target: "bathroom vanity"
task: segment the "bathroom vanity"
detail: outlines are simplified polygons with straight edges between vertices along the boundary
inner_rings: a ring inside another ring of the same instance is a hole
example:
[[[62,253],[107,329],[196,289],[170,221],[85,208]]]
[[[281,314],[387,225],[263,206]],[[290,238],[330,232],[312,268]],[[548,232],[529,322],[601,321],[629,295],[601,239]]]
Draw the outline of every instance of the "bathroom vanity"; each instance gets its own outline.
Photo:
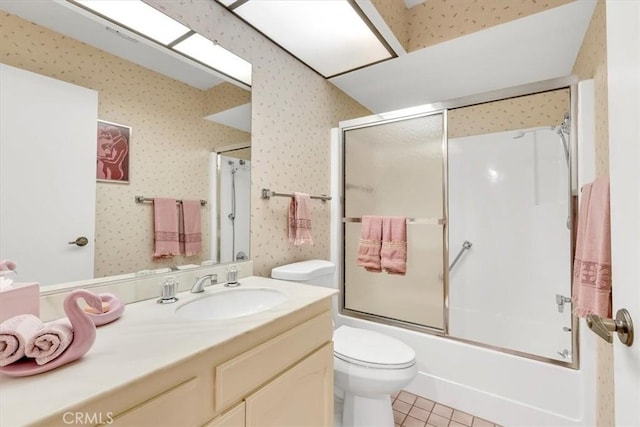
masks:
[[[248,316],[221,320],[187,320],[176,315],[176,307],[204,296],[185,292],[178,294],[179,303],[164,305],[157,304],[155,299],[129,304],[121,318],[112,324],[98,328],[95,346],[79,361],[48,373],[26,378],[0,377],[0,426],[112,425],[133,426],[236,426],[333,425],[333,360],[331,298],[333,290],[256,277],[241,279],[242,288],[274,288],[288,296],[284,302],[268,310]],[[205,295],[228,290],[220,286],[206,289]]]

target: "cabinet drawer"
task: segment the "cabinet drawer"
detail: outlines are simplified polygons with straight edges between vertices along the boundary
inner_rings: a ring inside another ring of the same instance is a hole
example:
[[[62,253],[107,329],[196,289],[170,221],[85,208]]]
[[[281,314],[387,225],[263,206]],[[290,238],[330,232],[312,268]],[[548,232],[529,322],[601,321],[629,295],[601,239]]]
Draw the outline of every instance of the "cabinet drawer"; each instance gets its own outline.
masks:
[[[206,405],[203,399],[210,398],[211,394],[203,389],[204,382],[196,376],[154,397],[143,403],[128,410],[114,418],[113,425],[144,427],[142,426],[162,426],[166,427],[173,426],[180,427],[201,425],[203,415],[202,410]]]
[[[279,374],[318,348],[332,339],[332,319],[331,312],[327,311],[271,340],[266,342],[243,354],[220,365],[216,368],[215,391],[215,405],[216,411],[220,411],[242,398],[275,376]]]

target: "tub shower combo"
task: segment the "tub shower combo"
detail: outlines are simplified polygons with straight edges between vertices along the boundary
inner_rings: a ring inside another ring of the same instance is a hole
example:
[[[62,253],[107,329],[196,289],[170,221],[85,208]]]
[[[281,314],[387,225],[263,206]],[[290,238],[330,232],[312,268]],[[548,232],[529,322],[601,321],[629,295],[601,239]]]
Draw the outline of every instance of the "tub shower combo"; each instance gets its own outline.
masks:
[[[438,358],[459,358],[458,354],[445,354],[444,347],[457,348],[480,348],[469,351],[487,358],[487,364],[499,364],[501,360],[534,366],[534,370],[571,372],[579,368],[577,322],[571,311],[572,261],[577,190],[574,127],[576,85],[565,80],[510,91],[433,104],[341,122],[336,153],[341,177],[337,186],[342,201],[338,231],[344,245],[338,260],[341,267],[339,282],[341,289],[341,314],[346,324],[361,325],[364,321],[370,328],[393,334],[423,352],[421,371],[429,372]],[[403,276],[367,272],[355,263],[363,215],[401,216],[407,218],[407,273]],[[454,383],[453,373],[443,381],[442,390]],[[429,394],[437,394],[439,386],[426,385]]]

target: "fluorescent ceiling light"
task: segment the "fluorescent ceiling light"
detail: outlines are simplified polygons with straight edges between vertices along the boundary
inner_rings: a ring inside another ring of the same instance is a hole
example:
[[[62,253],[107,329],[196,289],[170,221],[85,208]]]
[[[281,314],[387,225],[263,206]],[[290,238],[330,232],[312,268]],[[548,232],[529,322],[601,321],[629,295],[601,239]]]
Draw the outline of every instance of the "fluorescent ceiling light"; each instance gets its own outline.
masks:
[[[156,41],[162,44],[167,45],[190,31],[190,29],[143,2],[139,0],[73,0],[83,6]]]
[[[392,55],[347,0],[320,0],[306,1],[272,0],[268,1],[250,0],[233,9],[235,13],[305,63],[326,77],[332,76],[390,58]]]
[[[248,84],[246,85],[251,85],[251,71],[252,67],[250,63],[232,53],[206,38],[196,33],[190,36],[184,40],[174,45],[173,49],[182,53],[229,76]]]

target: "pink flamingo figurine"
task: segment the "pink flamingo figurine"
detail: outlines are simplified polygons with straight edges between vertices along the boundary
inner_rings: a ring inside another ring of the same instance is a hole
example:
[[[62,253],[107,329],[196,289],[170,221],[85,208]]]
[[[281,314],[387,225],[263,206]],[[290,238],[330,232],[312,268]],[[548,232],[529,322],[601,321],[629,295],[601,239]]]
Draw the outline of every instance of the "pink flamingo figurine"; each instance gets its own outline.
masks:
[[[4,260],[0,261],[0,271],[11,271],[15,272],[16,270],[16,264],[14,261],[10,260],[6,259],[8,260]]]
[[[73,330],[73,340],[67,349],[58,357],[50,362],[43,365],[37,365],[34,359],[24,359],[20,361],[0,368],[0,372],[6,375],[18,377],[34,375],[51,370],[76,360],[86,354],[93,344],[96,336],[96,328],[94,323],[90,317],[78,305],[77,300],[83,298],[88,305],[102,312],[102,301],[97,295],[82,289],[72,291],[70,295],[66,297],[63,304],[64,310],[71,323]]]

